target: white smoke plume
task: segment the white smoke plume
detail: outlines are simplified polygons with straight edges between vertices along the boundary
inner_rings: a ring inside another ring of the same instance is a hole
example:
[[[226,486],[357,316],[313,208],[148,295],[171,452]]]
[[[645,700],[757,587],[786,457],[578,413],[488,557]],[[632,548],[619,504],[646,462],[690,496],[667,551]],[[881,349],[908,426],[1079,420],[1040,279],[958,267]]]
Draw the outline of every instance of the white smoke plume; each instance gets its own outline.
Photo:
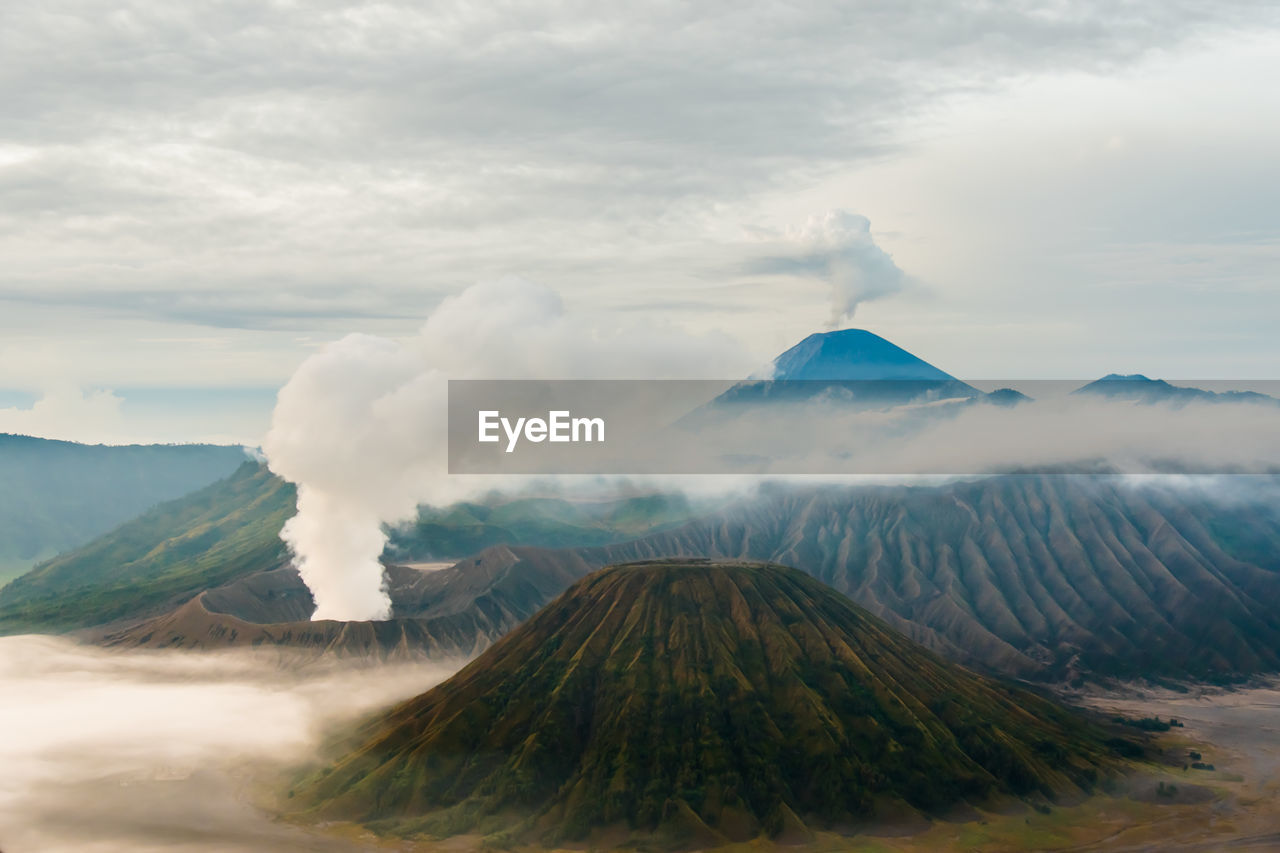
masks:
[[[824,215],[811,217],[804,226],[779,235],[785,245],[775,253],[747,264],[747,271],[756,274],[802,276],[821,279],[829,284],[831,291],[830,327],[835,328],[848,323],[854,316],[860,304],[895,294],[903,290],[905,275],[888,254],[876,244],[870,230],[870,221],[864,216],[842,210],[833,210]]]
[[[741,346],[725,336],[693,336],[673,327],[649,324],[613,327],[569,314],[554,290],[516,278],[478,284],[447,300],[429,317],[417,338],[405,343],[364,335],[351,335],[329,345],[303,363],[280,392],[264,447],[272,471],[298,486],[298,511],[281,532],[317,604],[314,619],[386,620],[391,612],[379,558],[387,539],[382,527],[412,518],[419,504],[447,502],[487,490],[494,484],[485,478],[450,477],[447,473],[447,379],[707,378],[746,375],[755,363]]]

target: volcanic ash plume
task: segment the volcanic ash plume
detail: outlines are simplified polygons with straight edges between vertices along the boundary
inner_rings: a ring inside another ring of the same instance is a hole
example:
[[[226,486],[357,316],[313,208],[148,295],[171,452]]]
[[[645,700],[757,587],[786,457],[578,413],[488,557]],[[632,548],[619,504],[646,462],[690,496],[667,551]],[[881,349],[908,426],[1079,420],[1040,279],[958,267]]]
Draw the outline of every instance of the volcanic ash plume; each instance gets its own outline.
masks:
[[[747,264],[745,269],[752,274],[799,276],[825,281],[831,289],[830,327],[836,328],[851,320],[860,304],[896,294],[903,289],[906,277],[890,256],[876,244],[870,230],[870,221],[864,216],[842,210],[833,210],[824,215],[811,217],[805,225],[782,234],[766,232],[775,249],[772,253]]]
[[[825,259],[825,273],[832,289],[832,310],[830,325],[834,328],[851,319],[862,302],[876,300],[896,293],[902,289],[904,276],[891,257],[875,243],[870,232],[870,221],[865,217],[843,211],[835,211],[811,223],[805,234],[814,249],[814,258]]]
[[[448,476],[447,471],[447,379],[704,378],[743,375],[754,365],[738,344],[722,336],[695,337],[666,326],[607,327],[567,314],[556,292],[516,278],[477,285],[444,301],[425,323],[419,336],[407,344],[366,335],[347,335],[306,360],[281,390],[264,447],[272,471],[298,486],[298,513],[281,531],[316,602],[315,619],[380,620],[391,614],[379,558],[386,543],[385,525],[411,519],[420,503],[443,503],[479,494],[501,484],[490,478]]]

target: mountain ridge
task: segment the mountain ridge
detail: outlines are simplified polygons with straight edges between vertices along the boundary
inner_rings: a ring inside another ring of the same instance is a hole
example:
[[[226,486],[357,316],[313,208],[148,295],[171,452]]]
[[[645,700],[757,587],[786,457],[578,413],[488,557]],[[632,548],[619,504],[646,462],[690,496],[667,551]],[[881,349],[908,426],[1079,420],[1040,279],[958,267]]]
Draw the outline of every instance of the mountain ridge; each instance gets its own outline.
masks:
[[[163,613],[202,591],[257,571],[275,568],[287,562],[286,548],[277,535],[285,521],[295,510],[295,490],[254,461],[244,461],[232,475],[182,497],[163,503],[75,550],[42,563],[0,589],[0,632],[64,631]]]
[[[1260,392],[1232,390],[1218,392],[1191,386],[1175,385],[1163,379],[1152,379],[1142,374],[1126,374],[1110,373],[1077,389],[1072,394],[1101,396],[1106,398],[1149,403],[1166,403],[1185,404],[1191,402],[1230,403],[1247,403],[1273,405],[1280,405],[1280,399]]]
[[[201,444],[179,445],[91,445],[0,432],[0,535],[0,586],[40,562],[92,540],[160,502],[172,500],[231,474],[246,458],[242,447]]]
[[[492,642],[538,610],[577,578],[609,563],[678,556],[758,560],[798,564],[918,642],[967,665],[1020,678],[1065,682],[1081,676],[1186,678],[1228,681],[1280,669],[1280,617],[1272,603],[1280,598],[1280,512],[1262,498],[1235,505],[1182,492],[1131,486],[1105,477],[1010,475],[944,485],[781,489],[673,529],[607,546],[552,550],[530,545],[495,546],[435,573],[388,566],[388,585],[396,618],[429,619],[466,613],[477,621],[476,649]],[[295,621],[301,611],[285,595],[254,590],[258,573],[233,580],[210,595],[229,616],[270,621]],[[271,575],[295,596],[310,596],[292,568]]]

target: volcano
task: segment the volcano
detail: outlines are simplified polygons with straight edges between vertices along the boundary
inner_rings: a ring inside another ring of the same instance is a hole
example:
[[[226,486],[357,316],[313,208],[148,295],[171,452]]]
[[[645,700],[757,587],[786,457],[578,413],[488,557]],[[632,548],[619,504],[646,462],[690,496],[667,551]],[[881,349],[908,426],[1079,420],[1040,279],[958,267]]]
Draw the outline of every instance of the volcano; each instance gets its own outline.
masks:
[[[984,393],[875,334],[859,328],[810,335],[774,359],[772,378],[739,382],[715,400],[713,406],[731,406],[771,404],[821,399],[849,404],[892,405],[927,399],[979,399]]]
[[[1072,713],[1036,695],[986,679],[944,661],[805,573],[776,565],[683,560],[639,563],[607,568],[586,577],[446,682],[362,726],[333,765],[304,781],[295,799],[310,816],[355,820],[396,834],[483,834],[496,841],[558,843],[602,832],[706,846],[765,835],[805,836],[815,828],[856,826],[881,812],[931,814],[998,795],[1039,798],[1090,787],[1111,764],[1102,733]]]
[[[957,382],[954,377],[872,332],[860,329],[848,329],[837,331],[812,334],[774,359],[774,379],[782,381],[874,381],[897,380],[935,382]]]

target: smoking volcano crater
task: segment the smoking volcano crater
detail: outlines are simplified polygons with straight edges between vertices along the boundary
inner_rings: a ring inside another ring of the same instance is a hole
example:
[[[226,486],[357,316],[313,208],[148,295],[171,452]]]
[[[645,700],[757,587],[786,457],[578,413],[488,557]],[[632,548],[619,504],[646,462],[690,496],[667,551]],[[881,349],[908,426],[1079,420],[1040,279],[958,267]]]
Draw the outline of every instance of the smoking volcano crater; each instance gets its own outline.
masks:
[[[806,836],[815,828],[849,829],[879,818],[940,814],[961,802],[980,803],[997,797],[1044,798],[1088,790],[1117,769],[1104,732],[1057,704],[944,661],[809,575],[778,565],[682,559],[611,566],[584,578],[446,682],[366,723],[334,748],[334,761],[295,785],[294,810],[312,818],[357,820],[385,833],[442,836],[477,832],[495,841],[552,843],[590,838],[654,837],[702,846],[762,836]]]

